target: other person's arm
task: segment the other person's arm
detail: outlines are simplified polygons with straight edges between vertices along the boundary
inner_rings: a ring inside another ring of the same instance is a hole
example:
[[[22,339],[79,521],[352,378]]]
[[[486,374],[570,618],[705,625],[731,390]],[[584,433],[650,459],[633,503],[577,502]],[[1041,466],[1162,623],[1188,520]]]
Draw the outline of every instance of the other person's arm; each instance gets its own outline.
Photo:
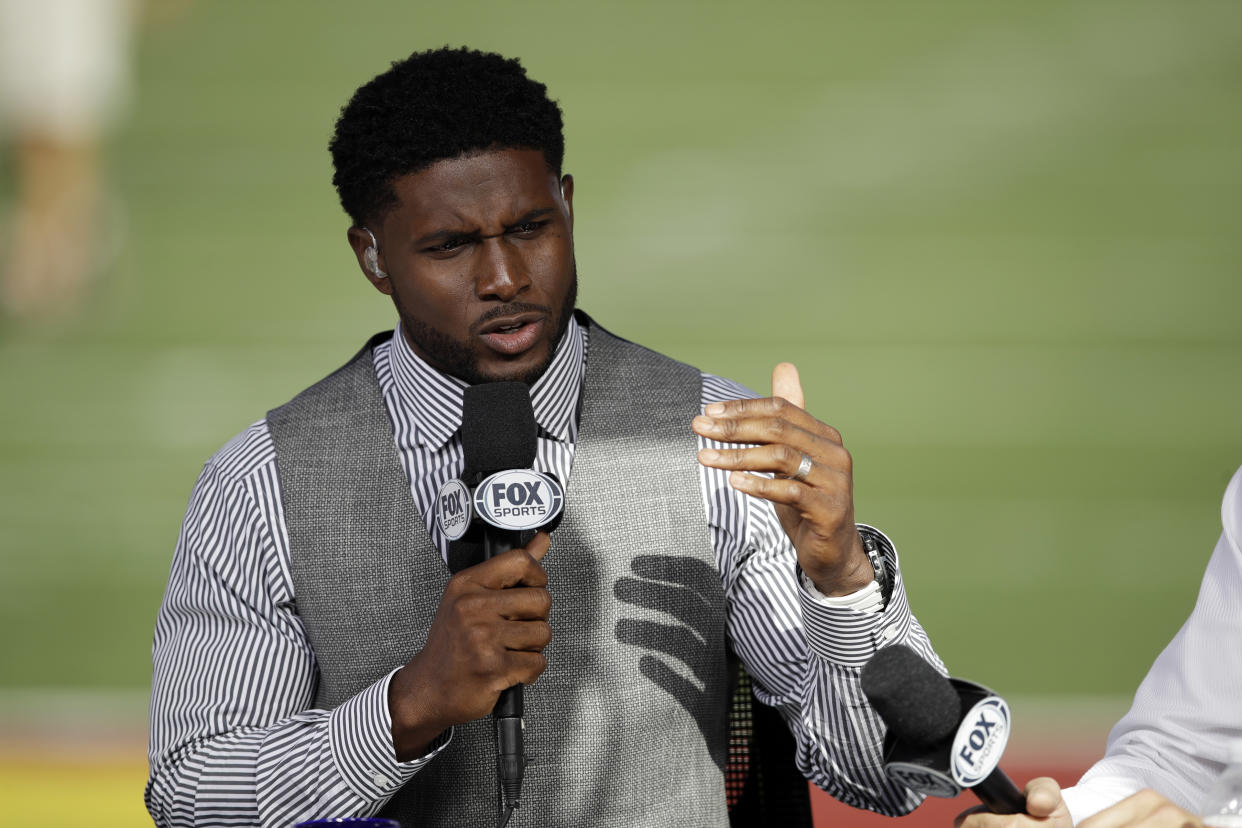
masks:
[[[1106,756],[1094,765],[1075,786],[1057,794],[1057,799],[1066,812],[1066,822],[1054,824],[1089,826],[1132,824],[1112,821],[1096,823],[1092,814],[1128,815],[1149,807],[1143,818],[1154,820],[1200,811],[1205,791],[1225,768],[1228,742],[1242,726],[1237,699],[1242,698],[1242,663],[1236,656],[1242,639],[1242,509],[1242,469],[1237,470],[1226,490],[1221,509],[1223,531],[1209,561],[1195,607],[1187,621],[1153,664],[1137,691],[1132,707],[1110,732]],[[964,821],[966,828],[1047,824],[1033,821],[991,821],[983,816]],[[1164,822],[1134,822],[1159,826]],[[1171,824],[1199,825],[1197,821]],[[1119,801],[1130,804],[1120,809]]]
[[[1194,609],[1179,631],[1153,664],[1137,691],[1132,707],[1110,732],[1106,755],[1087,772],[1077,786],[1065,790],[1065,799],[1074,817],[1079,821],[1112,802],[1146,788],[1155,789],[1181,807],[1197,811],[1207,789],[1225,768],[1229,741],[1242,730],[1242,716],[1238,700],[1242,698],[1242,660],[1236,656],[1242,646],[1242,493],[1242,469],[1237,470],[1226,490],[1222,505],[1222,532],[1206,569]]]

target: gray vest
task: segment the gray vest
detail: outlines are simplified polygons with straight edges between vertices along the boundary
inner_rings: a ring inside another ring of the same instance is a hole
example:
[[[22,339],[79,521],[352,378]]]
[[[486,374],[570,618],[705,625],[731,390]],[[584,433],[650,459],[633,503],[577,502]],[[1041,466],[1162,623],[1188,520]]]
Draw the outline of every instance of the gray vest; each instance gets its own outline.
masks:
[[[691,419],[700,410],[700,372],[617,337],[592,323],[578,439],[564,515],[544,562],[553,601],[547,671],[525,691],[527,766],[521,806],[510,826],[726,826],[727,820],[723,770],[727,749],[727,710],[731,692],[723,593],[703,512]],[[276,449],[297,606],[319,664],[315,707],[333,708],[419,652],[450,575],[417,512],[395,448],[391,424],[374,373],[371,348],[382,336],[369,343],[351,362],[267,416]],[[496,817],[495,738],[489,718],[458,726],[447,749],[404,786],[383,811],[406,826],[494,826]]]

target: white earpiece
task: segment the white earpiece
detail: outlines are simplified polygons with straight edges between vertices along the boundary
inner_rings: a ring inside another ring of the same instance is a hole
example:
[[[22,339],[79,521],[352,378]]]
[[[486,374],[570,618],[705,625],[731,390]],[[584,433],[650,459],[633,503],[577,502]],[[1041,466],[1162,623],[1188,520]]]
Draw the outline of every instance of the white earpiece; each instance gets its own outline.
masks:
[[[365,227],[361,229],[370,237],[371,245],[364,252],[364,260],[369,271],[378,278],[388,278],[387,274],[379,268],[378,261],[378,244],[373,234],[369,229]]]

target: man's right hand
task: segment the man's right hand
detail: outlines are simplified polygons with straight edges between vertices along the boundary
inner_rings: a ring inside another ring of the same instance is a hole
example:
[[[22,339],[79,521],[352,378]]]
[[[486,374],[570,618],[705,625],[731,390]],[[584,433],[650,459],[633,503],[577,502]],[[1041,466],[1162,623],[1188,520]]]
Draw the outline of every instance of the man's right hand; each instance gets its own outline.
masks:
[[[547,574],[539,564],[549,548],[550,536],[542,531],[524,548],[516,548],[454,574],[446,587],[423,649],[391,678],[388,699],[397,759],[404,762],[426,754],[428,746],[447,728],[485,716],[492,711],[502,691],[518,683],[531,684],[544,670],[547,662],[541,652],[552,638],[548,620],[551,601],[547,588]]]

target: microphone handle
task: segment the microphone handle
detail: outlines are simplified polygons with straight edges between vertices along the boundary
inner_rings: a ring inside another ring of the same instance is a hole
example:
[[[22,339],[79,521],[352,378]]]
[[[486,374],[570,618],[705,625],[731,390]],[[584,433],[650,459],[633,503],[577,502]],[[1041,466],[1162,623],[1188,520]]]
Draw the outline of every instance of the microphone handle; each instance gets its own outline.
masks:
[[[522,685],[519,683],[501,692],[493,711],[497,737],[497,771],[500,788],[502,810],[518,807],[525,763],[523,732],[524,699]],[[519,532],[486,525],[484,531],[484,557],[489,559],[520,545]]]
[[[1026,799],[1024,794],[998,765],[982,782],[971,789],[992,814],[1026,814]]]

